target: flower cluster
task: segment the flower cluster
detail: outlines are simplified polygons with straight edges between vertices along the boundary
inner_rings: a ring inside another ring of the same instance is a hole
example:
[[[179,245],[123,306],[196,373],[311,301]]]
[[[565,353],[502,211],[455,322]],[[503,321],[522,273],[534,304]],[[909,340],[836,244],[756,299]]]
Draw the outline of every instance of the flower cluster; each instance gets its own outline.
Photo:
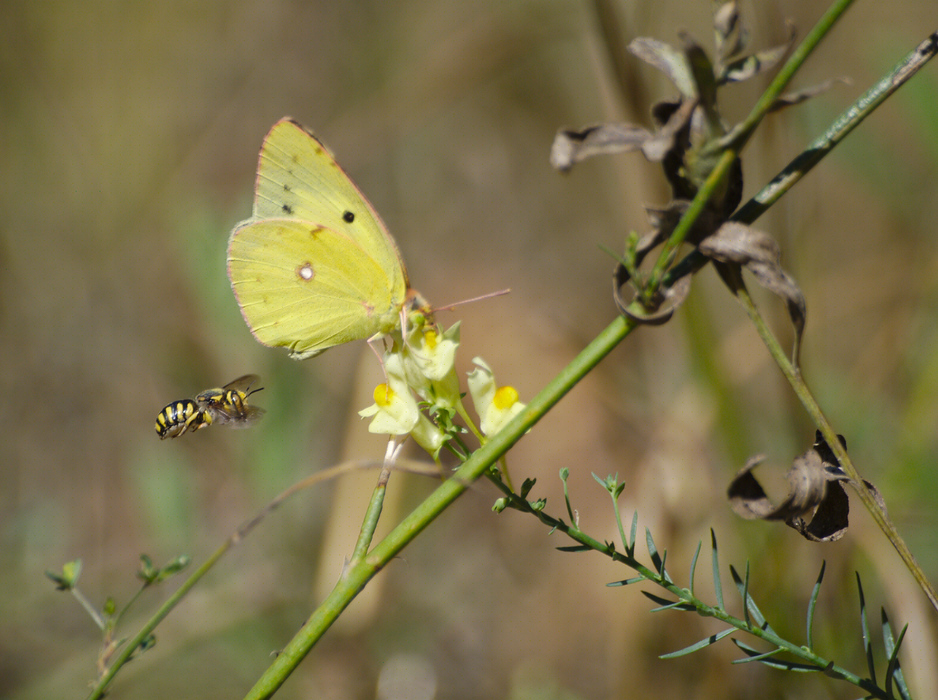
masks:
[[[411,435],[420,446],[437,459],[442,448],[465,430],[453,422],[456,415],[460,416],[469,428],[482,441],[495,434],[524,408],[515,389],[510,386],[497,387],[491,368],[480,358],[474,358],[475,368],[468,376],[469,393],[479,418],[478,430],[463,406],[459,380],[455,367],[455,357],[459,342],[459,322],[442,333],[437,326],[419,325],[403,340],[395,341],[382,358],[387,382],[379,385],[374,390],[374,404],[359,412],[359,416],[372,418],[368,432],[396,436]]]

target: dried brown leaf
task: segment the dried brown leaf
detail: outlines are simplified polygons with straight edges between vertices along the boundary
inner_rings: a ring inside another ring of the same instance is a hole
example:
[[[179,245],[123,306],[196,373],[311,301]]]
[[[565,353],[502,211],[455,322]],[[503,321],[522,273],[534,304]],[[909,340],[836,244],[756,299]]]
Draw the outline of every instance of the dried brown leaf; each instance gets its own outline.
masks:
[[[580,130],[563,129],[558,132],[551,147],[550,162],[553,167],[563,172],[568,171],[575,163],[594,156],[621,153],[641,149],[646,142],[656,137],[647,130],[634,125],[619,123],[613,123],[590,126]]]
[[[737,474],[731,482],[727,493],[731,507],[736,514],[745,519],[753,520],[765,518],[775,509],[759,482],[751,472],[757,466],[765,459],[765,455],[758,455],[749,459],[744,467]]]
[[[732,0],[722,4],[714,13],[715,46],[718,62],[722,65],[726,60],[742,51],[748,43],[749,37],[748,32],[741,22],[736,0]]]
[[[619,312],[638,323],[648,325],[660,325],[669,321],[674,312],[684,301],[689,293],[691,282],[691,276],[685,276],[676,281],[673,286],[659,289],[654,296],[651,305],[642,312],[635,312],[629,307],[639,296],[637,291],[628,302],[622,296],[622,287],[630,280],[630,274],[622,263],[618,263],[614,272],[614,300]]]
[[[788,23],[789,37],[787,42],[778,46],[730,61],[726,64],[717,77],[717,82],[723,84],[744,81],[770,70],[785,56],[794,44],[796,33],[794,26]]]
[[[811,541],[826,542],[835,541],[843,536],[848,525],[849,501],[842,485],[845,476],[826,459],[829,449],[822,441],[795,459],[787,475],[789,483],[789,493],[783,502],[777,506],[773,505],[752,471],[762,460],[762,456],[752,458],[731,482],[727,492],[731,507],[737,514],[746,519],[781,520]]]
[[[686,58],[683,52],[659,40],[647,37],[638,37],[631,42],[627,48],[632,54],[641,59],[663,72],[673,83],[684,98],[692,99],[697,96],[694,84]]]
[[[823,93],[831,89],[835,84],[840,83],[848,85],[852,82],[847,78],[841,77],[830,79],[820,84],[806,88],[796,92],[786,93],[778,97],[772,104],[770,111],[777,111],[795,105],[799,104],[815,96]]]

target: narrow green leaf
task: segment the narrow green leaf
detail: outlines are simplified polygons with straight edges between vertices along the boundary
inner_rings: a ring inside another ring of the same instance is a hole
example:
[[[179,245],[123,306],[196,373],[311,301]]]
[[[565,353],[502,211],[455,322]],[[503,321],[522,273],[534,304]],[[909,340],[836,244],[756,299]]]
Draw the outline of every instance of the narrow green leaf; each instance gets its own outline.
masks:
[[[617,475],[616,477],[608,476],[604,478],[600,478],[595,472],[591,472],[592,475],[595,481],[608,491],[610,490],[610,486],[615,484],[617,480]]]
[[[820,587],[824,576],[826,565],[826,560],[822,562],[822,566],[812,592],[809,603],[807,613],[807,646],[809,650],[813,649],[813,631],[812,631],[814,612],[819,593]]]
[[[749,621],[749,616],[751,615],[753,623],[761,629],[775,634],[775,632],[765,619],[754,600],[748,592],[748,561],[747,564],[747,573],[746,580],[741,579],[733,566],[730,566],[731,575],[737,588],[746,601],[745,605],[746,609],[746,620]]]
[[[653,540],[650,530],[646,526],[646,543],[651,560],[656,571],[661,572],[662,561]]]
[[[650,609],[649,612],[654,613],[669,610],[674,610],[690,612],[694,612],[696,608],[689,604],[681,602],[676,602],[669,605]]]
[[[646,591],[642,591],[642,594],[654,602],[664,606],[669,606],[675,603],[681,601],[672,601],[653,594]]]
[[[865,601],[861,580],[858,572],[855,572],[858,586],[860,610],[861,616],[861,625],[863,645],[867,661],[870,679],[875,686],[877,684],[871,637],[869,632]]]
[[[636,583],[648,580],[643,576],[635,577],[623,580],[611,582],[606,584],[607,587],[614,587],[630,585]]]
[[[747,663],[751,661],[757,661],[773,668],[797,672],[816,672],[824,670],[814,665],[779,660],[769,657],[783,650],[778,648],[769,652],[760,652],[735,638],[732,638],[733,643],[745,653],[750,658],[733,660],[733,664]]]
[[[662,576],[666,582],[673,584],[674,583],[667,571],[666,568],[667,550],[664,550],[662,554],[660,571],[659,572]]]
[[[722,588],[719,571],[718,550],[717,543],[713,529],[711,527],[712,561],[712,572],[716,599],[719,609],[725,610]]]
[[[690,611],[694,611],[697,609],[692,605],[683,601],[670,601],[645,591],[641,593],[651,600],[659,604],[659,607],[651,609],[650,612],[658,612],[668,610]]]
[[[885,609],[881,609],[882,625],[882,630],[886,654],[888,655],[888,661],[885,673],[885,689],[888,694],[892,695],[892,684],[895,679],[897,688],[903,698],[908,698],[908,691],[903,678],[898,658],[899,649],[908,628],[908,623],[903,627],[897,639],[893,639],[893,633]]]
[[[630,536],[628,548],[628,552],[629,556],[634,558],[635,545],[637,533],[637,523],[638,515],[636,509],[633,513],[633,517],[630,530]]]
[[[690,568],[689,583],[689,590],[692,596],[694,593],[694,586],[695,570],[702,544],[701,541],[698,541],[698,545],[694,554],[692,560]]]
[[[689,654],[713,644],[735,631],[737,628],[731,627],[716,634],[710,636],[682,649],[676,651],[661,655],[657,658],[664,659],[668,659],[675,658]]]
[[[586,545],[572,545],[568,546],[560,546],[555,549],[565,552],[573,552],[592,551],[592,548]]]

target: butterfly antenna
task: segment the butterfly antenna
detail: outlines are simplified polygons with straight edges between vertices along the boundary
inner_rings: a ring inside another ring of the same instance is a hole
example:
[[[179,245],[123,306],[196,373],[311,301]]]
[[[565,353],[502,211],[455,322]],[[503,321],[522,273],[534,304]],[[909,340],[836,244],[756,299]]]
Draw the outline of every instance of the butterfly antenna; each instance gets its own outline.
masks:
[[[488,299],[504,295],[510,293],[511,289],[509,288],[475,297],[454,302],[448,305],[440,306],[433,309],[434,312],[439,311],[450,311],[456,306]]]

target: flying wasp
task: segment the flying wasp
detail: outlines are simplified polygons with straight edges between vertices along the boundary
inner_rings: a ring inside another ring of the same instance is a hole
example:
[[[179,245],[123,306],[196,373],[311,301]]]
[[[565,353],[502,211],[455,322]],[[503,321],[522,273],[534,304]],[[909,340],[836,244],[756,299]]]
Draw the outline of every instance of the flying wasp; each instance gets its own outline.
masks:
[[[263,388],[250,389],[260,378],[253,374],[243,376],[220,388],[214,388],[201,392],[193,399],[181,399],[168,404],[157,416],[155,427],[157,433],[161,439],[178,437],[189,431],[194,431],[216,423],[238,428],[247,427],[255,422],[265,413],[264,409],[248,404],[247,398]]]

